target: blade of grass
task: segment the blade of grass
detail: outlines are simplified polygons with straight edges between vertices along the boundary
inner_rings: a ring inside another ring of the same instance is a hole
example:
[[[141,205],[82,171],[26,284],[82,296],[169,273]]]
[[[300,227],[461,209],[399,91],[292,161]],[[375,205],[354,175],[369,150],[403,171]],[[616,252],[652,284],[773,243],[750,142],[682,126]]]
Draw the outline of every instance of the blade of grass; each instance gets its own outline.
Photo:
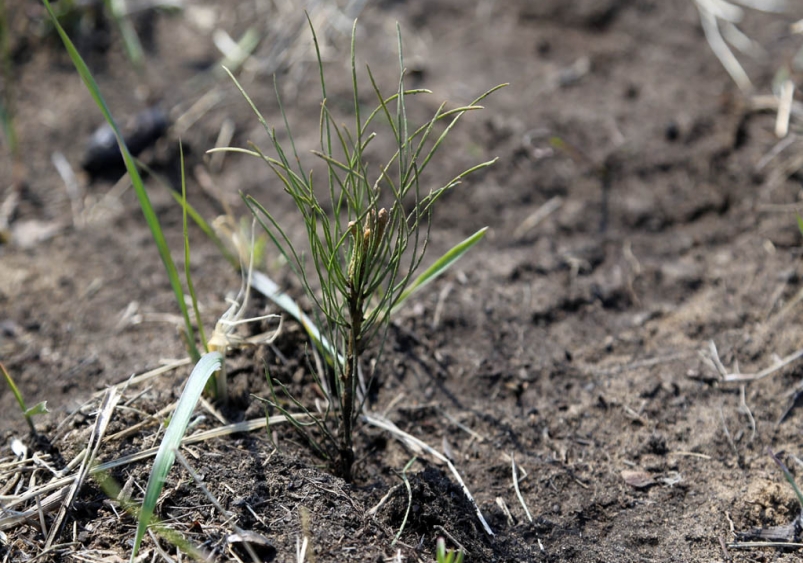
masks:
[[[104,2],[113,19],[117,25],[122,37],[126,52],[131,62],[138,71],[142,68],[144,57],[144,51],[138,35],[134,26],[131,20],[125,13],[125,5],[123,1],[119,0],[105,0]]]
[[[240,264],[238,258],[233,254],[229,250],[213,228],[189,202],[184,200],[180,194],[178,194],[169,181],[140,160],[135,158],[138,167],[143,170],[165,188],[179,205],[186,211],[189,217],[216,246],[220,251],[223,256],[232,266],[236,271],[240,271]]]
[[[402,478],[408,494],[408,502],[404,517],[400,527],[391,544],[391,548],[397,543],[400,538],[407,523],[412,503],[412,492],[408,477],[407,476],[407,472],[417,459],[414,455],[405,466],[402,471]]]
[[[61,26],[48,0],[42,0],[54,26],[59,34],[72,61],[91,96],[114,133],[146,221],[150,229],[161,258],[167,273],[179,307],[183,315],[186,329],[185,339],[191,356],[195,362],[200,356],[195,343],[195,337],[177,270],[171,256],[159,222],[133,158],[128,149],[96,82],[87,66],[67,34]]]
[[[193,560],[197,561],[208,562],[210,559],[209,554],[205,553],[201,548],[194,545],[179,533],[153,518],[150,528],[183,553],[189,555]],[[125,498],[126,496],[119,485],[110,475],[107,471],[96,471],[93,477],[98,484],[109,499],[114,499],[132,517],[136,518],[139,510],[138,506]]]
[[[801,492],[789,470],[776,454],[769,448],[767,448],[767,452],[775,463],[779,466],[783,473],[785,478],[792,488],[803,511],[803,494]]]
[[[10,154],[15,158],[19,157],[19,149],[14,121],[14,99],[12,88],[14,81],[8,19],[5,0],[0,0],[0,66],[2,66],[2,75],[4,82],[3,97],[0,101],[0,122],[10,150]]]
[[[182,223],[183,228],[185,277],[188,291],[190,295],[195,316],[197,321],[200,338],[205,352],[209,352],[198,305],[196,293],[192,281],[190,266],[190,249],[188,229],[188,207],[186,193],[186,183],[183,145],[179,142],[180,155],[181,185]]]
[[[175,450],[180,446],[193,412],[209,378],[222,367],[223,357],[218,351],[203,356],[193,370],[185,386],[161,443],[150,474],[145,496],[141,510],[131,559],[133,563],[152,516],[167,475],[175,459]]]
[[[184,247],[184,261],[185,277],[199,331],[201,342],[205,352],[208,353],[209,349],[202,322],[196,294],[192,280],[190,268],[190,250],[187,215],[186,181],[184,160],[183,145],[179,141],[180,157],[182,220]],[[213,373],[206,388],[208,392],[219,399],[227,400],[225,384],[222,389],[220,381]],[[222,378],[225,380],[225,373]]]
[[[472,247],[482,239],[487,231],[487,227],[484,227],[448,251],[431,266],[423,272],[412,281],[401,295],[391,310],[391,314],[396,312],[411,295],[431,282],[444,273]]]
[[[290,297],[286,293],[282,292],[277,284],[266,275],[260,272],[253,272],[252,287],[267,297],[291,315],[295,319],[300,322],[313,341],[330,357],[337,357],[340,364],[344,361],[341,355],[337,352],[312,319],[303,312],[298,304]]]
[[[32,420],[32,416],[39,414],[48,412],[45,402],[38,403],[29,409],[26,404],[22,395],[15,383],[3,364],[0,361],[0,368],[6,381],[20,408],[33,435],[37,434],[35,427]]]

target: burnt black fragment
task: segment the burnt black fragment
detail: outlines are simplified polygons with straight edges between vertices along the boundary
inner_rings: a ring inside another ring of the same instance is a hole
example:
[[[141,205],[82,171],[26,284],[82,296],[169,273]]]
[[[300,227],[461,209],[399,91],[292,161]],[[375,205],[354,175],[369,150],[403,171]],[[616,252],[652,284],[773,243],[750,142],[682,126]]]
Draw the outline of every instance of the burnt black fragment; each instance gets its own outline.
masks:
[[[107,123],[95,130],[90,138],[82,164],[83,168],[92,176],[113,175],[118,173],[124,169],[124,162],[112,129]],[[137,156],[150,147],[167,131],[169,124],[168,117],[165,111],[158,107],[152,107],[141,112],[123,124],[121,128],[124,139],[129,150],[133,156]]]

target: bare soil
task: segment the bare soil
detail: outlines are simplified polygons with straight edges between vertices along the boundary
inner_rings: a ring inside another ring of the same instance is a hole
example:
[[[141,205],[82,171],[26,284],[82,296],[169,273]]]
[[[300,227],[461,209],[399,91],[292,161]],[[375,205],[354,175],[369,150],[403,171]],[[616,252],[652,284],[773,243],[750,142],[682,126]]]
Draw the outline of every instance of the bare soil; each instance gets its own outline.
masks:
[[[484,226],[491,227],[484,241],[396,317],[378,365],[369,411],[384,414],[405,431],[450,455],[495,535],[488,536],[447,468],[421,454],[407,472],[411,498],[400,474],[414,453],[384,432],[365,424],[358,429],[355,482],[338,480],[288,426],[188,445],[187,459],[234,520],[224,519],[181,467],[172,469],[157,514],[219,561],[251,558],[230,536],[235,524],[268,540],[256,551],[264,561],[295,561],[297,541],[306,537],[315,561],[432,561],[438,536],[463,546],[474,561],[797,561],[797,548],[730,548],[738,532],[792,523],[801,509],[766,449],[779,452],[799,481],[802,411],[794,409],[803,374],[799,360],[750,384],[727,383],[704,357],[713,341],[727,372],[752,374],[797,351],[803,342],[798,294],[803,288],[800,240],[795,218],[802,196],[797,137],[776,158],[762,160],[776,144],[774,114],[754,112],[708,48],[694,4],[688,0],[513,1],[387,0],[367,5],[357,26],[359,58],[391,92],[397,71],[395,21],[401,22],[411,85],[435,92],[411,109],[413,120],[432,112],[443,100],[462,105],[497,83],[511,82],[457,127],[433,176],[443,180],[480,161],[500,157],[494,168],[470,178],[444,199],[433,224],[431,258]],[[132,191],[113,187],[120,171],[107,178],[79,175],[80,196],[71,200],[51,160],[57,150],[79,171],[87,141],[102,120],[56,38],[33,34],[43,15],[36,2],[11,3],[13,92],[21,158],[15,164],[3,139],[0,156],[3,202],[18,197],[9,221],[10,241],[0,247],[0,357],[30,404],[47,399],[52,414],[36,419],[41,438],[32,440],[9,389],[0,384],[1,463],[12,462],[11,441],[16,437],[49,463],[0,473],[3,506],[21,490],[49,480],[86,445],[102,389],[186,354],[178,333],[172,291]],[[211,41],[214,26],[238,39],[250,26],[267,35],[255,52],[260,62],[288,50],[269,10],[257,2],[192,0],[182,14],[155,13],[137,18],[146,40],[146,67],[138,73],[127,60],[114,25],[81,31],[79,42],[115,115],[122,120],[158,103],[174,119],[213,86],[221,99],[181,134],[187,156],[189,200],[211,221],[228,204],[236,217],[248,217],[238,192],[254,195],[300,233],[289,199],[262,162],[229,155],[217,169],[206,155],[226,119],[234,124],[233,146],[268,143],[252,113],[228,80],[210,73],[221,57]],[[230,367],[234,404],[216,406],[229,423],[264,415],[264,364],[312,405],[304,331],[289,319],[276,345],[233,354]],[[38,560],[126,561],[136,525],[90,480],[79,492],[52,550]],[[316,146],[320,102],[316,72],[309,51],[273,68],[302,152]],[[749,13],[743,28],[767,50],[764,61],[744,60],[759,92],[768,93],[776,71],[788,63],[802,42],[787,28],[801,13],[773,16]],[[192,272],[209,329],[241,282],[200,230],[191,228]],[[190,368],[186,366],[127,389],[107,434],[130,428],[176,400]],[[327,27],[329,105],[349,111],[348,22],[343,30]],[[39,516],[3,530],[0,559],[25,562],[42,553],[45,539]],[[181,255],[181,209],[152,177],[149,190],[176,257]],[[126,437],[103,442],[98,458],[109,461],[158,444],[158,427],[147,426]],[[241,79],[272,124],[280,119],[269,72],[246,68]],[[141,157],[175,184],[178,175],[176,127]],[[111,475],[140,500],[150,460],[117,467]],[[267,272],[298,297],[300,286],[269,252]],[[199,431],[221,426],[208,409],[200,408]],[[511,457],[519,467],[519,486],[531,520],[514,492]],[[545,204],[555,209],[528,229],[527,222]],[[268,302],[256,299],[251,313],[277,312]],[[142,560],[162,557],[147,537]],[[175,547],[161,539],[159,548],[176,558]],[[389,499],[373,514],[368,513],[393,488]],[[76,220],[75,207],[95,210]]]

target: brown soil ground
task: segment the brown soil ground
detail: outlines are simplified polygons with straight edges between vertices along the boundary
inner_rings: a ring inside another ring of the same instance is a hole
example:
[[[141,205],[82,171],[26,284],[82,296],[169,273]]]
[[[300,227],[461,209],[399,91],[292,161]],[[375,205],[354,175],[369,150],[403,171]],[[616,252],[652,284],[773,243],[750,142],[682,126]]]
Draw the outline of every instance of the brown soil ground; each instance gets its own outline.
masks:
[[[392,544],[409,504],[400,473],[415,453],[374,426],[358,428],[356,478],[349,484],[337,479],[288,426],[189,445],[186,456],[233,519],[223,518],[181,467],[172,469],[157,514],[218,560],[250,560],[239,544],[226,542],[235,524],[269,540],[257,553],[264,561],[296,561],[296,542],[306,536],[315,561],[432,561],[437,537],[465,546],[469,561],[685,561],[797,561],[796,549],[733,547],[737,532],[792,523],[800,507],[766,449],[782,453],[793,475],[801,472],[803,410],[794,410],[803,374],[799,360],[747,386],[728,382],[702,357],[713,340],[726,371],[757,373],[802,347],[800,237],[794,218],[801,202],[800,142],[796,137],[773,159],[763,159],[776,145],[774,114],[754,112],[710,51],[691,0],[508,1],[384,0],[363,9],[358,29],[358,56],[390,91],[397,71],[395,21],[401,22],[412,84],[435,92],[411,110],[414,119],[434,110],[442,100],[463,104],[497,83],[511,82],[457,127],[432,178],[444,179],[479,161],[501,157],[493,169],[470,178],[444,199],[433,224],[431,258],[483,226],[491,227],[484,241],[396,317],[378,366],[369,411],[386,414],[400,428],[450,455],[495,534],[488,536],[448,470],[422,454],[409,470],[410,516],[396,545]],[[98,404],[96,392],[186,354],[178,334],[172,292],[132,190],[113,188],[114,180],[78,176],[78,197],[70,198],[51,160],[57,150],[78,171],[89,136],[102,120],[57,39],[34,34],[43,18],[37,2],[5,2],[10,12],[14,111],[21,152],[15,167],[5,141],[0,146],[2,187],[12,238],[0,248],[0,357],[30,404],[46,399],[53,413],[36,421],[42,438],[31,440],[10,391],[0,384],[0,485],[3,507],[21,491],[49,480],[85,446]],[[238,218],[249,215],[237,192],[253,194],[298,232],[300,224],[274,176],[257,160],[229,155],[218,168],[204,156],[227,119],[234,125],[233,145],[266,144],[266,136],[229,80],[203,72],[221,59],[211,40],[216,27],[238,39],[250,26],[265,36],[241,80],[272,123],[279,120],[270,74],[274,69],[300,148],[313,149],[318,134],[319,94],[310,51],[287,47],[301,16],[277,23],[270,2],[191,0],[183,13],[138,16],[148,64],[138,73],[126,59],[114,25],[73,29],[114,114],[123,119],[157,102],[175,118],[213,86],[221,94],[217,103],[180,135],[188,152],[189,200],[210,220],[228,203]],[[90,479],[77,495],[51,551],[37,560],[112,561],[129,558],[135,525]],[[261,367],[267,361],[276,376],[312,402],[305,340],[299,325],[289,320],[274,346],[236,353],[229,359],[234,404],[217,406],[228,421],[259,418],[268,392]],[[763,60],[744,60],[759,92],[769,92],[776,71],[788,63],[802,42],[787,26],[803,14],[780,17],[749,13],[743,28],[768,51]],[[192,228],[192,272],[209,328],[241,281],[198,229]],[[126,429],[175,401],[190,368],[186,366],[127,389],[108,434]],[[324,22],[331,106],[348,108],[348,17],[343,30]],[[0,535],[0,561],[27,561],[43,552],[45,540],[38,515]],[[181,213],[166,190],[149,180],[150,194],[176,256],[181,254]],[[124,438],[104,441],[98,457],[105,462],[152,446],[161,434],[148,426]],[[175,128],[142,158],[175,182],[178,165]],[[111,474],[140,500],[151,464],[147,460],[117,468]],[[13,471],[10,443],[16,436],[48,462]],[[300,285],[269,255],[267,271],[296,297]],[[520,469],[519,489],[533,519],[528,518],[512,484],[511,456]],[[556,208],[530,229],[521,227],[545,204]],[[221,425],[201,407],[198,431]],[[142,562],[163,557],[147,537]],[[276,312],[268,302],[257,300],[250,313]],[[367,512],[395,487],[390,499],[372,515]],[[175,558],[175,548],[162,540],[159,548]],[[555,149],[549,139],[561,138],[567,149]],[[297,45],[310,45],[302,28]]]

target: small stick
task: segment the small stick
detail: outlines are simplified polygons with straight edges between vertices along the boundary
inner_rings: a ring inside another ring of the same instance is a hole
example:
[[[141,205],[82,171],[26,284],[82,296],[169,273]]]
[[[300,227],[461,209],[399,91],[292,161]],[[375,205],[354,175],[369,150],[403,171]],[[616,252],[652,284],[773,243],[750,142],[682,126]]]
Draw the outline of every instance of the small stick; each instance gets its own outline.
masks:
[[[704,454],[696,452],[684,451],[676,451],[672,452],[669,452],[669,455],[675,455],[682,456],[695,457],[707,460],[712,460],[711,456]]]
[[[308,539],[306,536],[302,539],[297,537],[296,546],[296,557],[297,563],[303,563],[305,559],[306,555],[306,551],[308,546]]]
[[[213,506],[227,519],[232,517],[232,513],[223,508],[219,503],[216,498],[203,483],[201,478],[190,465],[187,459],[178,449],[173,449],[174,453],[178,462],[182,465]]]
[[[223,67],[227,68],[233,72],[236,72],[238,68],[242,67],[251,56],[259,41],[257,32],[252,28],[248,29],[242,36],[239,41],[235,41],[223,28],[218,28],[213,31],[212,37],[213,43],[224,56],[224,60],[219,64]]]
[[[432,321],[431,328],[434,330],[438,328],[446,300],[453,288],[453,284],[449,281],[439,293],[438,299]]]
[[[745,385],[740,385],[740,404],[739,411],[745,414],[749,419],[751,427],[751,436],[750,440],[751,442],[755,439],[756,435],[756,422],[753,416],[751,411],[746,402],[746,392]]]
[[[226,519],[231,519],[236,516],[222,507],[216,498],[203,483],[200,477],[191,466],[186,458],[178,449],[173,449],[177,461],[185,468],[197,485],[212,504]],[[248,552],[254,562],[258,563],[260,560],[250,543],[246,541],[242,541],[243,545]],[[233,524],[233,529],[243,537],[247,536],[246,532],[235,524]]]
[[[218,104],[225,99],[225,92],[219,87],[215,86],[200,97],[185,111],[178,116],[175,120],[174,131],[177,137],[183,137],[191,127]]]
[[[59,532],[67,511],[90,471],[98,452],[112,415],[121,397],[120,393],[116,387],[111,387],[107,391],[88,442],[87,449],[89,453],[84,459],[66,496],[59,512],[51,528],[45,544],[45,549],[50,548]]]
[[[450,471],[457,481],[466,496],[474,507],[477,515],[485,531],[488,535],[493,537],[495,535],[486,521],[474,499],[459,473],[451,461],[442,454],[424,442],[403,431],[390,421],[377,417],[366,414],[362,416],[364,421],[370,424],[386,430],[398,438],[411,448],[415,450],[422,450],[442,462],[446,464]]]
[[[726,41],[743,54],[749,55],[756,59],[764,59],[767,55],[766,50],[756,41],[752,39],[743,32],[732,22],[725,22],[722,30],[722,34]]]
[[[37,504],[37,508],[41,530],[44,538],[49,536],[48,529],[46,523],[43,509],[39,497],[36,498]],[[35,486],[36,479],[35,478],[36,472],[34,471],[31,476],[30,484],[29,488]]]
[[[709,340],[709,346],[710,358],[715,368],[724,379],[727,375],[727,371],[721,361],[719,357],[717,348],[715,343],[713,340]]]
[[[215,417],[220,423],[225,424],[228,422],[218,410],[204,398],[201,396],[200,403],[203,408]]]
[[[156,552],[168,563],[178,563],[168,555],[164,550],[159,543],[157,538],[154,534],[152,530],[149,529],[148,532],[154,545]]]
[[[138,432],[139,430],[152,424],[159,424],[164,417],[174,410],[177,405],[177,401],[171,404],[164,407],[154,414],[149,416],[144,420],[130,427],[111,435],[106,438],[107,441],[113,441],[121,439]]]
[[[36,498],[47,493],[52,493],[42,501],[42,508],[47,512],[54,510],[67,493],[66,487],[75,482],[77,476],[68,476],[56,480],[8,501],[3,508],[7,510]],[[266,418],[262,417],[198,433],[184,438],[180,444],[184,445],[196,443],[219,437],[240,433],[250,432],[264,428],[268,422]],[[93,466],[89,470],[90,475],[109,470],[147,459],[156,455],[158,448],[154,447],[143,451]],[[37,516],[36,508],[0,519],[0,531],[10,529],[19,524]],[[288,419],[283,415],[277,415],[269,418],[269,424],[285,423]],[[309,415],[297,414],[296,419],[306,419]]]
[[[303,506],[299,506],[299,518],[305,543],[311,546],[312,540],[310,521],[310,514],[308,509]],[[308,552],[308,558],[310,563],[315,563],[314,547]],[[261,560],[255,559],[255,563]]]
[[[755,374],[728,373],[724,375],[724,381],[729,382],[747,382],[760,380],[780,370],[803,356],[803,348],[783,358],[774,365],[763,370]]]
[[[148,380],[191,363],[191,361],[189,357],[181,359],[163,361],[164,365],[118,383],[117,386],[123,385],[128,386],[141,383]],[[93,397],[98,397],[104,394],[106,391],[101,391],[94,394]]]
[[[731,447],[734,453],[738,456],[738,450],[735,444],[727,426],[724,416],[722,408],[720,408],[719,411],[720,418],[723,424],[724,432]]]
[[[727,547],[733,549],[755,548],[770,547],[778,547],[782,548],[795,547],[803,547],[803,543],[785,542],[739,542],[737,543],[733,543],[727,544]]]
[[[497,505],[499,506],[506,518],[509,526],[515,525],[515,521],[506,503],[502,497],[497,497],[496,500]]]
[[[407,523],[407,522],[412,504],[412,490],[406,474],[409,469],[416,460],[414,456],[405,466],[402,472],[402,478],[408,494],[408,505],[402,522],[398,532],[391,543],[391,547],[394,547],[400,538]]]
[[[780,103],[780,100],[775,95],[756,95],[749,98],[750,108],[753,111],[777,111]],[[795,101],[791,105],[791,113],[793,117],[799,118],[803,117],[803,103]]]
[[[458,549],[458,550],[463,552],[466,557],[470,556],[469,551],[448,532],[443,526],[439,525],[432,526],[437,530],[444,534]]]
[[[795,87],[794,83],[790,80],[785,80],[781,86],[781,90],[779,98],[779,104],[775,128],[775,133],[777,137],[782,139],[787,136],[789,129],[791,110]]]
[[[727,15],[718,10],[710,0],[697,0],[696,3],[705,37],[712,51],[742,92],[749,92],[754,88],[748,76],[722,37],[717,20],[717,16],[722,17]],[[735,6],[731,7],[735,10],[740,10]]]
[[[526,514],[529,521],[533,523],[533,519],[524,499],[521,493],[518,480],[517,469],[516,465],[515,460],[511,453],[511,459],[512,475],[514,487],[518,498]]]
[[[226,118],[221,125],[219,133],[215,143],[215,148],[228,147],[230,144],[235,132],[235,122],[230,118]],[[218,173],[222,168],[224,159],[228,151],[221,151],[213,153],[210,159],[210,168],[214,173]]]
[[[403,484],[397,484],[390,488],[386,494],[380,500],[374,507],[367,511],[367,515],[372,517],[375,516],[379,509],[386,504],[394,492],[398,490]]]
[[[51,154],[51,160],[64,183],[67,194],[70,201],[72,214],[73,226],[79,228],[84,227],[84,218],[82,214],[82,196],[80,186],[72,168],[63,153],[57,151]]]
[[[460,422],[447,412],[445,410],[439,409],[442,414],[454,425],[458,428],[464,431],[474,438],[481,442],[485,442],[486,438],[470,428]]]
[[[554,196],[542,205],[533,213],[524,220],[514,231],[513,236],[516,240],[524,236],[561,207],[565,201],[559,196]]]
[[[731,534],[735,534],[735,526],[733,521],[728,511],[725,511],[725,516],[729,523],[729,527]]]
[[[406,395],[404,392],[400,392],[392,398],[389,404],[384,410],[382,414],[383,417],[387,417],[388,413],[396,406],[396,404],[404,399]]]
[[[727,546],[725,539],[721,536],[719,536],[719,540],[721,549],[722,549],[723,557],[726,561],[730,561],[730,555],[728,551]]]
[[[665,363],[669,363],[685,359],[691,356],[692,352],[681,352],[679,353],[640,360],[627,364],[612,367],[608,369],[590,370],[593,375],[601,376],[608,375],[617,375],[621,373],[647,367],[651,367]]]
[[[793,135],[787,135],[773,146],[757,163],[755,167],[755,171],[761,171],[775,158],[798,139],[797,135],[791,134]],[[756,207],[761,211],[770,206],[767,204],[760,204]],[[791,103],[789,110],[791,114]]]
[[[20,189],[13,189],[9,195],[0,205],[0,242],[7,241],[10,237],[10,233],[8,233],[10,219],[16,210],[18,206],[20,198]]]

